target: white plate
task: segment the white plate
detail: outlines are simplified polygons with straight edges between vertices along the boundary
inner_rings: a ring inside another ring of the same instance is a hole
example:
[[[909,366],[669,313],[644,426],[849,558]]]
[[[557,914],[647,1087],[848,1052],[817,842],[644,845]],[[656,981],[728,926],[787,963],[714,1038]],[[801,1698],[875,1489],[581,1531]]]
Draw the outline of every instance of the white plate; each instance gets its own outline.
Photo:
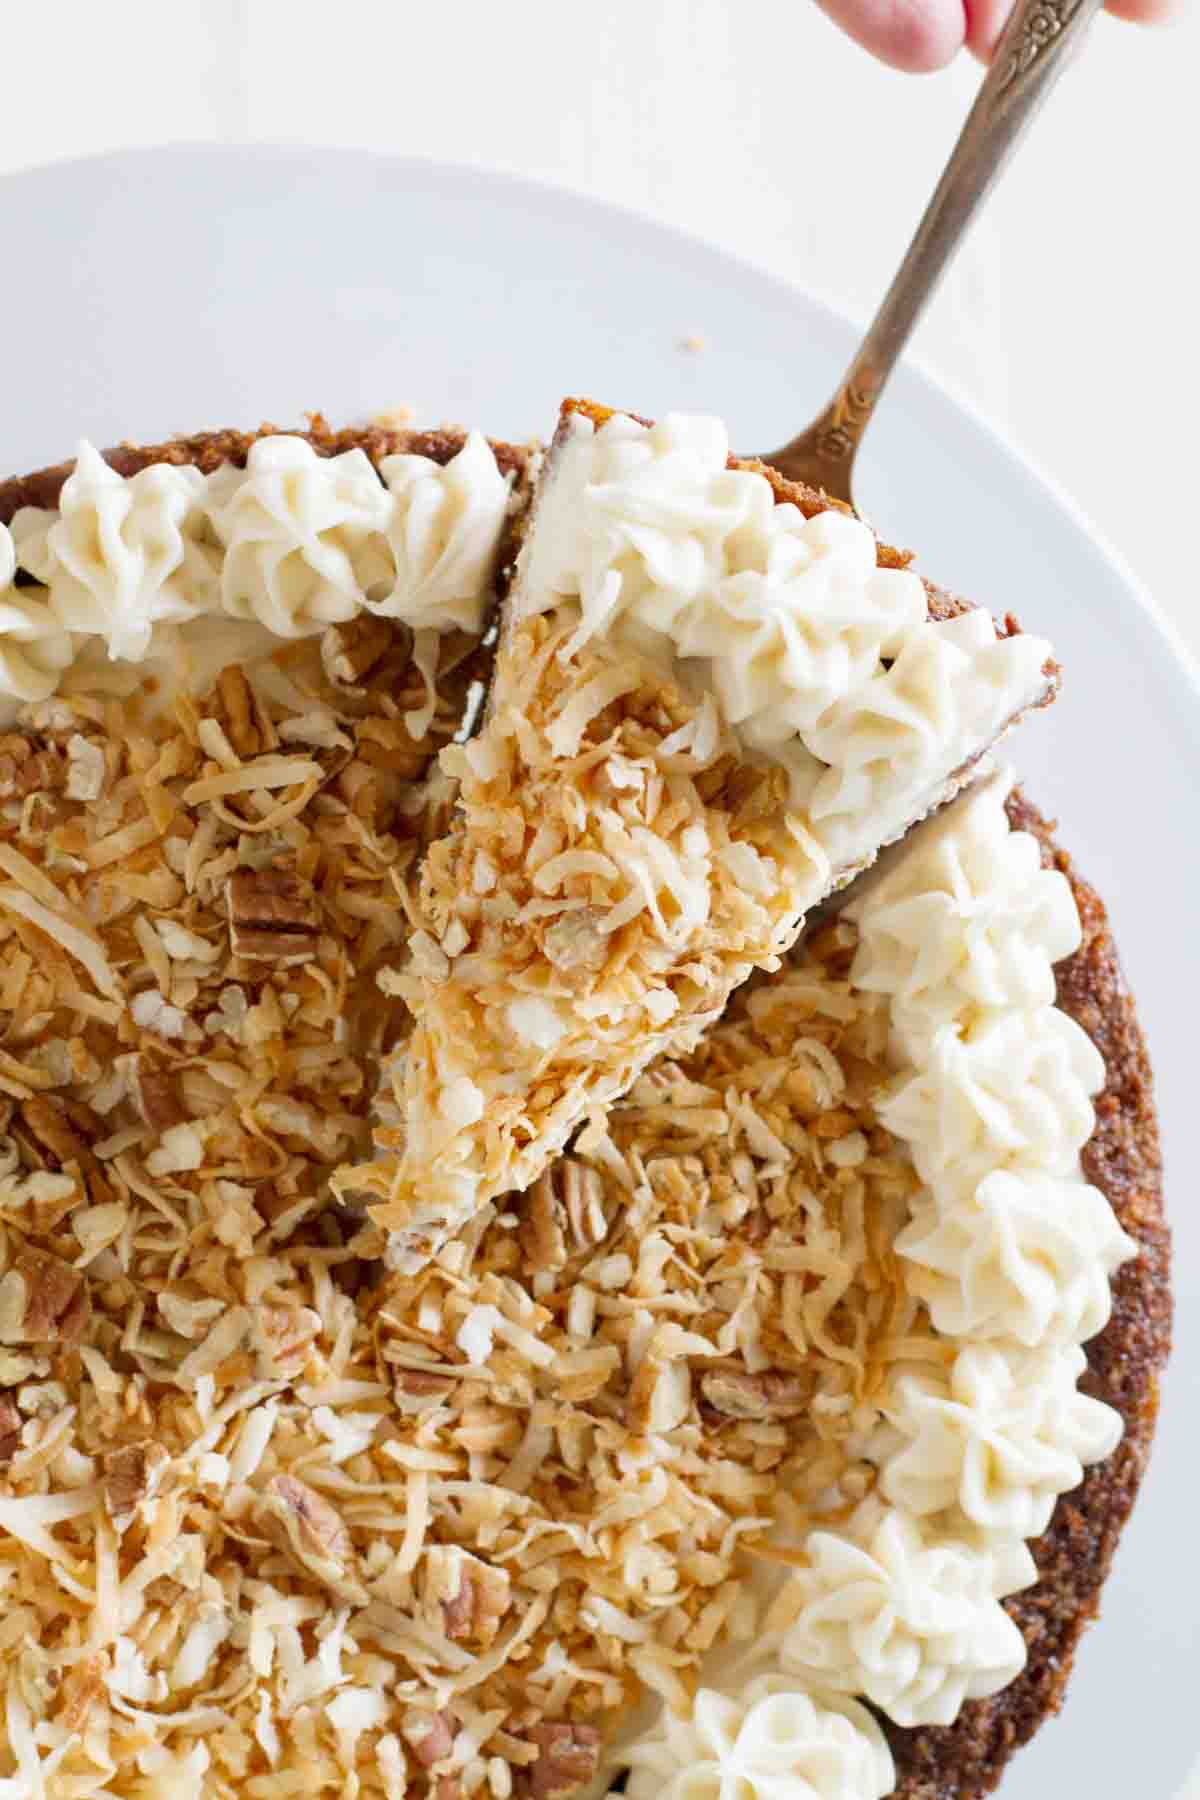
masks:
[[[68,454],[81,433],[100,443],[271,419],[287,425],[315,406],[340,423],[404,402],[423,422],[466,421],[509,438],[545,432],[561,394],[574,391],[653,415],[672,407],[720,412],[746,451],[779,443],[824,400],[854,341],[852,327],[809,299],[704,245],[598,204],[498,175],[356,152],[182,147],[67,164],[0,181],[0,221],[8,253],[0,306],[5,352],[0,382],[0,469],[22,471]],[[901,374],[870,437],[861,498],[884,535],[921,548],[922,566],[943,583],[1051,635],[1067,669],[1064,698],[1020,735],[1015,760],[1109,903],[1155,1058],[1170,1164],[1181,1319],[1153,1468],[1105,1595],[1105,1621],[1086,1638],[1064,1714],[1018,1757],[1003,1790],[1008,1800],[1081,1792],[1096,1800],[1165,1800],[1175,1793],[1200,1738],[1195,1692],[1200,1643],[1196,1582],[1195,1421],[1200,1414],[1200,1213],[1187,1196],[1199,1170],[1187,1120],[1196,1121],[1196,909],[1200,894],[1200,714],[1194,677],[1135,583],[1073,509],[1015,453],[917,372]],[[706,348],[680,348],[697,331]]]

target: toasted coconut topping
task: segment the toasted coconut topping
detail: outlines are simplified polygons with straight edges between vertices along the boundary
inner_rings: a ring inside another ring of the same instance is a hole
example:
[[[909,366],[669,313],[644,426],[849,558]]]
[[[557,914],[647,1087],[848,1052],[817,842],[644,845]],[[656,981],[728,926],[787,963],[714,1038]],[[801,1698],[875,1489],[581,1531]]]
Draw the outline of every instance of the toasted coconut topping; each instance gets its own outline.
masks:
[[[395,1100],[409,1131],[399,1151],[383,1137],[373,1162],[338,1173],[339,1187],[370,1197],[373,1217],[393,1236],[392,1263],[412,1273],[491,1196],[534,1181],[590,1108],[602,1108],[623,1092],[656,1055],[688,1048],[719,1015],[731,990],[754,969],[775,967],[803,912],[827,885],[828,864],[788,807],[785,771],[747,763],[707,697],[688,694],[676,675],[629,649],[597,644],[571,651],[571,616],[530,618],[515,626],[484,737],[446,753],[442,766],[460,780],[460,809],[449,834],[431,847],[420,882],[422,934],[411,963],[388,986],[408,998],[420,1022],[393,1073]]]
[[[746,1553],[765,1554],[780,1492],[806,1517],[839,1517],[874,1479],[859,1451],[887,1367],[941,1355],[897,1276],[892,1247],[915,1177],[872,1109],[887,1060],[885,1002],[850,990],[851,927],[831,927],[798,965],[752,987],[688,1058],[662,1061],[528,1193],[492,1205],[416,1274],[386,1267],[380,1229],[329,1193],[330,1171],[366,1146],[376,1078],[408,1027],[374,977],[395,959],[428,817],[412,779],[450,733],[467,663],[446,675],[429,741],[414,745],[402,716],[415,705],[399,633],[367,694],[332,684],[315,641],[216,689],[208,712],[187,701],[154,717],[80,701],[27,723],[20,764],[49,768],[76,736],[101,751],[106,779],[97,798],[74,799],[63,782],[0,801],[0,859],[13,890],[80,934],[113,977],[107,986],[18,907],[0,921],[0,1584],[7,1603],[0,1661],[9,1733],[0,1776],[36,1771],[47,1796],[180,1792],[227,1800],[284,1795],[562,1800],[598,1773],[602,1742],[643,1691],[686,1702],[708,1649],[751,1630]],[[280,821],[276,788],[212,789],[212,779],[270,755],[291,721],[327,711],[346,740],[303,805]],[[557,941],[567,980],[589,970],[594,924],[583,910]],[[256,931],[305,937],[305,957],[254,954]]]

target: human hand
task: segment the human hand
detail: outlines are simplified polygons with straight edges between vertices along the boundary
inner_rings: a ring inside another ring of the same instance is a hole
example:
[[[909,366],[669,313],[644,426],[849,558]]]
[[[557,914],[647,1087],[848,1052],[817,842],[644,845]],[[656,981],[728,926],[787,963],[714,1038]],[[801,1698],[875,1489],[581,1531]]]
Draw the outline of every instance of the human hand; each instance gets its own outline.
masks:
[[[928,72],[945,66],[964,45],[982,60],[988,60],[1012,8],[1012,0],[817,0],[823,11],[856,42],[892,67],[912,72]],[[1174,14],[1179,0],[1107,0],[1107,10],[1118,17],[1144,23],[1158,22]]]

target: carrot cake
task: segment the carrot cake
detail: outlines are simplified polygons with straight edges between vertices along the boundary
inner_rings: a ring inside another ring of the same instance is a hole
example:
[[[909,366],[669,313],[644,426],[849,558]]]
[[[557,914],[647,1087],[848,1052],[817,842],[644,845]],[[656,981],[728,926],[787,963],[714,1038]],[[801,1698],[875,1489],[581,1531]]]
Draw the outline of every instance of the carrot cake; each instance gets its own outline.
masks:
[[[633,1796],[769,1786],[789,1800],[973,1800],[1057,1704],[1145,1465],[1171,1318],[1150,1070],[1101,905],[1006,776],[987,774],[894,849],[786,954],[782,945],[686,1043],[668,1042],[523,1191],[494,1195],[416,1267],[337,1178],[405,1128],[389,1082],[421,1026],[413,963],[429,978],[427,846],[445,841],[472,709],[491,672],[486,632],[529,491],[526,454],[469,434],[330,433],[319,420],[307,434],[219,435],[97,457],[0,488],[0,1160],[0,1790],[25,1799],[270,1800],[287,1795],[555,1800],[620,1779]]]

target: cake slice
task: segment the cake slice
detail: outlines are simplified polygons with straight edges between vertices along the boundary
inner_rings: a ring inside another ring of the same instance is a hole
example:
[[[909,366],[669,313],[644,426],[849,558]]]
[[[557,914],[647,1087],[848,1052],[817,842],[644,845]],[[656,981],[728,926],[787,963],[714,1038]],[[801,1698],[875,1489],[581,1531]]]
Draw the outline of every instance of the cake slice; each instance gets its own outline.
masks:
[[[341,1191],[367,1197],[399,1270],[413,1272],[490,1199],[533,1182],[586,1118],[598,1118],[655,1056],[690,1049],[752,969],[772,969],[797,936],[806,912],[967,780],[975,762],[1024,710],[1050,700],[1058,677],[1048,644],[932,590],[856,518],[760,464],[730,459],[725,429],[715,420],[672,415],[655,426],[581,401],[567,401],[543,466],[505,608],[486,717],[478,738],[443,753],[443,768],[460,781],[453,826],[428,852],[410,964],[391,981],[413,1009],[417,1027],[393,1074],[396,1125],[379,1131],[377,1159],[337,1175]]]

